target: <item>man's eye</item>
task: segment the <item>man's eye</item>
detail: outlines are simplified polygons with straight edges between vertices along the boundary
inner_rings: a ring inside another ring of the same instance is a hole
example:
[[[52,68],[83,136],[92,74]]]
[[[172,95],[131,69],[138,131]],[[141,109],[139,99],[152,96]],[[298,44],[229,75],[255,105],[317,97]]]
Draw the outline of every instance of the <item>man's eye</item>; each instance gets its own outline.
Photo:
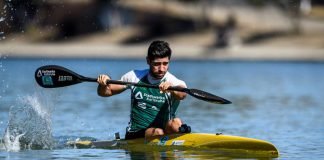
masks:
[[[153,63],[154,66],[159,66],[161,64],[159,63]]]
[[[169,62],[153,62],[152,64],[155,66],[160,66],[161,65],[165,66],[169,64]]]

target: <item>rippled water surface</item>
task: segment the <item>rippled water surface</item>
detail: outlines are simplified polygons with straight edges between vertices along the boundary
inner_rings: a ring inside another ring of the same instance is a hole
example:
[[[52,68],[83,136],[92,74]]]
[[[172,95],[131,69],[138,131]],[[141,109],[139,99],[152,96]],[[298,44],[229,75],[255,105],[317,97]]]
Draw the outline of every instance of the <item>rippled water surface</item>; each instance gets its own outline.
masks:
[[[294,62],[243,62],[233,61],[229,62],[213,61],[173,61],[170,65],[170,71],[186,82],[189,88],[195,88],[210,92],[233,101],[233,105],[219,105],[201,101],[189,96],[182,103],[178,111],[178,115],[186,123],[191,125],[193,132],[217,133],[217,132],[266,140],[274,144],[280,150],[280,159],[324,159],[324,141],[324,107],[323,103],[324,93],[324,63]],[[97,83],[84,83],[62,88],[52,89],[45,89],[38,86],[34,79],[34,73],[37,68],[43,65],[55,64],[64,66],[82,75],[96,78],[98,74],[107,73],[114,79],[119,79],[121,75],[132,69],[142,69],[147,67],[145,60],[122,60],[66,59],[53,60],[45,59],[1,59],[0,66],[0,134],[4,140],[8,129],[11,135],[19,136],[18,128],[29,131],[23,135],[37,143],[50,149],[43,150],[21,150],[13,143],[9,150],[1,146],[0,159],[121,159],[186,158],[206,158],[221,159],[225,156],[214,152],[195,152],[183,151],[161,152],[132,152],[124,150],[82,149],[67,148],[62,145],[67,139],[75,139],[79,137],[92,137],[100,140],[107,139],[113,139],[114,132],[120,132],[122,138],[129,119],[130,102],[129,91],[110,98],[99,97],[96,93]]]

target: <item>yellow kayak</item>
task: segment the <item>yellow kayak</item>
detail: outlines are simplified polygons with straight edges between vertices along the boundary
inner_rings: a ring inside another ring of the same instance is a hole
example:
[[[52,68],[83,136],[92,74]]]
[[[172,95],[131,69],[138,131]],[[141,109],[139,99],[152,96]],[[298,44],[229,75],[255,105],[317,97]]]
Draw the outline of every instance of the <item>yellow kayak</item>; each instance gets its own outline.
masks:
[[[117,148],[133,150],[164,149],[162,148],[175,149],[183,148],[188,149],[194,149],[213,150],[228,151],[232,152],[250,154],[275,158],[279,157],[279,153],[275,146],[269,142],[261,140],[250,138],[235,136],[218,134],[198,133],[186,133],[184,134],[175,134],[162,136],[158,136],[147,139],[143,138],[134,139],[130,140],[119,139],[108,141],[90,141],[86,140],[84,141],[80,141],[68,142],[68,145],[78,148]]]

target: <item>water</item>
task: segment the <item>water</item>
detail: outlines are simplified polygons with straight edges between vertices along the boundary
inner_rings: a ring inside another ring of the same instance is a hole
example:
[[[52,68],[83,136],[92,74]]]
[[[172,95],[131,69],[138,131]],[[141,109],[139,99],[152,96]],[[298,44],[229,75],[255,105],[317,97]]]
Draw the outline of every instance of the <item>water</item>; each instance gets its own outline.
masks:
[[[217,132],[266,140],[274,144],[280,150],[280,159],[323,159],[324,141],[324,121],[323,117],[324,106],[322,102],[324,95],[324,63],[294,62],[246,62],[232,61],[228,62],[216,61],[172,61],[170,71],[185,81],[189,87],[203,90],[231,100],[234,104],[226,105],[219,105],[201,101],[189,96],[182,103],[178,111],[178,115],[186,123],[191,125],[193,132],[217,133]],[[98,97],[96,91],[97,83],[84,83],[62,88],[46,89],[39,87],[34,80],[34,73],[37,68],[43,65],[55,64],[63,66],[85,76],[94,77],[102,73],[109,74],[113,79],[117,79],[126,72],[134,68],[142,69],[147,67],[145,60],[108,60],[86,59],[1,59],[0,65],[0,134],[5,140],[6,130],[15,131],[16,136],[11,133],[12,145],[9,150],[0,145],[0,158],[7,159],[134,159],[157,159],[164,158],[168,159],[201,158],[224,159],[224,156],[214,152],[184,151],[154,152],[132,152],[124,150],[82,149],[75,149],[66,147],[61,144],[70,139],[74,140],[79,137],[91,137],[102,140],[107,139],[114,139],[114,132],[120,132],[122,137],[129,120],[129,91],[109,98]],[[15,145],[14,138],[22,134],[34,143],[46,148],[39,150],[22,149]]]

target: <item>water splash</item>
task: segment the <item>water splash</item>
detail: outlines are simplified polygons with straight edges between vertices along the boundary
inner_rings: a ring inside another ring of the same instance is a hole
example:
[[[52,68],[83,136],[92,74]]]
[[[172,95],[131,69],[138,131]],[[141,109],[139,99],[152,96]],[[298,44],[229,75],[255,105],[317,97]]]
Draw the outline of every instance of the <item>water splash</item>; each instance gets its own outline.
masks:
[[[3,140],[4,141],[3,143],[5,144],[5,148],[7,151],[11,151],[16,152],[20,150],[20,145],[19,141],[22,136],[26,134],[25,133],[19,134],[16,136],[11,136],[11,134],[9,130],[10,129],[7,129]]]
[[[52,136],[51,121],[51,106],[47,106],[46,98],[42,99],[40,95],[35,94],[31,96],[30,95],[20,98],[18,102],[22,103],[15,106],[11,106],[9,113],[9,122],[5,134],[3,138],[4,144],[7,151],[18,151],[24,149],[52,149],[54,145],[54,141]]]
[[[2,25],[4,25],[8,27],[10,27],[6,21],[7,19],[7,9],[8,5],[9,5],[10,8],[10,4],[9,4],[7,5],[6,3],[11,3],[9,2],[5,2],[4,6],[3,7],[1,10],[0,15],[0,25],[4,26]],[[4,29],[2,28],[0,28],[0,41],[3,40],[5,40],[6,39]],[[1,54],[0,52],[0,56],[1,58]]]

